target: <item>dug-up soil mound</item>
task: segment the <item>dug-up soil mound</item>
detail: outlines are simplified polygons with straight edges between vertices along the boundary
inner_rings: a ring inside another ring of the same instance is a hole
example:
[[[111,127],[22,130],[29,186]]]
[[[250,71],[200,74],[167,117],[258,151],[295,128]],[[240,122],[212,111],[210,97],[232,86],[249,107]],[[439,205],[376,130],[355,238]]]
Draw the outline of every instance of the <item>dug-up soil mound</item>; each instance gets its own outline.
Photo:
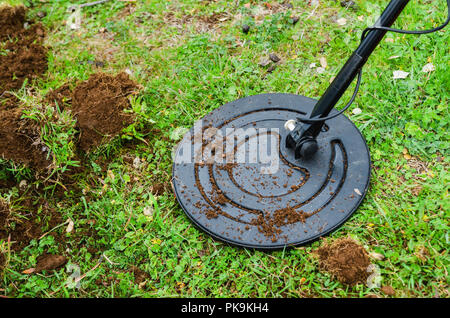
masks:
[[[59,212],[49,207],[47,202],[41,198],[24,198],[21,202],[22,208],[19,210],[11,208],[6,202],[0,200],[0,240],[11,243],[10,247],[12,251],[18,251],[29,245],[32,239],[38,239],[44,234],[42,229],[45,224],[49,230],[62,223],[62,218]],[[56,232],[52,232],[47,234],[54,237],[55,241],[60,242],[65,238]]]
[[[25,220],[22,221],[17,219],[13,216],[9,207],[6,203],[0,201],[0,239],[12,242],[12,249],[21,248],[27,245],[32,239],[37,237],[40,233],[39,227]]]
[[[369,257],[364,247],[360,245],[352,239],[348,238],[334,240],[332,244],[324,243],[316,252],[319,257],[319,268],[330,273],[338,279],[341,283],[349,285],[354,285],[358,283],[365,283],[370,274],[368,270],[370,263]]]
[[[44,99],[44,103],[52,106],[55,107],[57,106],[60,110],[61,111],[63,111],[67,105],[71,105],[72,93],[72,91],[69,84],[67,83],[63,85],[56,89],[51,89],[47,94]]]
[[[26,17],[26,10],[24,6],[10,7],[12,6],[4,5],[0,7],[0,41],[4,41],[9,39],[11,37],[15,37],[23,30]]]
[[[93,74],[87,81],[81,83],[74,89],[71,100],[72,102],[72,111],[77,121],[77,126],[80,132],[79,141],[79,146],[83,151],[88,151],[104,142],[110,141],[114,137],[118,135],[124,128],[133,122],[134,116],[125,113],[124,110],[130,107],[130,103],[128,96],[134,93],[137,89],[137,84],[129,78],[128,74],[122,72],[116,76],[109,75],[102,73]]]
[[[23,164],[38,171],[43,171],[51,164],[51,160],[47,159],[48,150],[40,139],[39,128],[35,122],[29,119],[21,118],[22,114],[22,110],[18,108],[0,108],[0,158],[14,161],[14,162]]]
[[[26,11],[23,6],[16,7],[4,6],[0,8],[0,49],[3,54],[0,54],[0,96],[4,91],[19,89],[23,84],[25,80],[31,80],[42,75],[46,72],[48,67],[47,56],[48,49],[43,46],[43,40],[45,36],[45,29],[40,23],[32,25],[25,29],[24,27]]]

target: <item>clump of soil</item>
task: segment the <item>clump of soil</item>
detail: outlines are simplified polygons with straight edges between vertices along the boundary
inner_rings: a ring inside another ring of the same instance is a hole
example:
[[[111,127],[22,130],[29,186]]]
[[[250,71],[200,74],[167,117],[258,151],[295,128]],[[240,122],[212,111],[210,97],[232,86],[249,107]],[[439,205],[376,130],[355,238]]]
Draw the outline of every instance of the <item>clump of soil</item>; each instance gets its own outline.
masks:
[[[24,6],[10,7],[12,6],[2,6],[0,9],[0,41],[4,41],[11,37],[13,37],[22,31],[24,27],[25,20],[26,14],[26,10]]]
[[[124,110],[130,107],[130,103],[128,96],[134,93],[137,89],[137,84],[128,77],[127,73],[121,73],[116,76],[113,76],[102,73],[98,73],[91,76],[87,81],[83,82],[76,87],[73,93],[72,100],[72,109],[77,121],[77,127],[80,133],[79,140],[79,146],[82,150],[87,151],[103,143],[109,141],[120,133],[124,127],[132,123],[134,119],[132,115],[124,113]]]
[[[47,49],[39,44],[32,44],[29,46],[20,46],[16,43],[14,44],[8,45],[12,50],[6,55],[0,55],[0,93],[10,90],[21,88],[26,78],[27,79],[31,79],[39,76],[46,72],[47,68]]]
[[[0,239],[13,242],[11,248],[13,249],[26,246],[31,240],[33,238],[39,235],[40,231],[37,226],[24,220],[19,220],[13,216],[9,207],[7,204],[0,201]]]
[[[54,270],[59,268],[67,263],[67,259],[66,257],[61,255],[43,254],[37,258],[37,264],[34,272],[37,273],[44,271]]]
[[[26,165],[38,171],[43,171],[51,165],[51,160],[47,159],[48,150],[40,139],[39,128],[37,124],[31,119],[22,118],[22,113],[21,109],[0,109],[0,157],[9,160]]]
[[[272,242],[276,242],[278,240],[278,236],[282,233],[281,229],[277,228],[275,225],[275,221],[272,217],[267,217],[267,218],[262,215],[259,215],[256,219],[251,222],[251,224],[257,226],[258,230],[262,233],[267,237],[271,237],[272,241]]]
[[[18,98],[8,91],[20,88],[26,80],[30,80],[43,74],[47,69],[47,49],[42,45],[45,34],[45,29],[40,23],[34,24],[27,28],[23,27],[26,22],[26,9],[22,6],[14,7],[3,5],[0,9],[0,48],[1,52],[0,57],[0,158],[14,161],[28,166],[36,170],[42,171],[52,163],[47,158],[48,150],[39,138],[39,127],[31,120],[21,118],[23,113],[19,108],[20,102]]]
[[[337,278],[341,283],[349,285],[354,285],[358,283],[365,283],[370,274],[367,270],[368,266],[371,264],[366,250],[354,240],[349,238],[345,238],[341,239],[337,239],[332,244],[324,243],[316,252],[319,257],[319,265],[320,269],[327,271]]]
[[[43,234],[41,227],[43,225],[36,222],[37,215],[35,211],[41,210],[40,215],[39,213],[41,223],[47,223],[49,228],[52,228],[61,223],[61,215],[48,207],[48,203],[41,199],[36,201],[31,199],[23,199],[22,205],[24,206],[24,211],[12,210],[10,206],[1,200],[0,203],[0,239],[11,243],[10,248],[14,251],[18,251],[30,244],[30,240],[37,239]],[[55,240],[60,241],[61,239],[55,231],[47,235],[55,236]]]
[[[3,110],[7,110],[15,108],[17,108],[20,103],[20,100],[14,95],[8,92],[4,92],[0,97],[0,111]]]
[[[386,286],[382,286],[380,290],[385,294],[389,296],[393,296],[395,295],[395,291],[392,286],[388,286],[388,285]]]
[[[39,76],[46,72],[48,67],[47,62],[47,49],[42,45],[45,34],[45,29],[40,23],[32,25],[26,29],[24,28],[25,16],[26,12],[24,7],[11,7],[8,6],[0,8],[0,42],[4,42],[0,46],[7,54],[0,54],[0,94],[9,90],[19,89],[23,84],[26,79],[30,80]]]
[[[157,196],[161,195],[165,193],[168,187],[166,184],[162,183],[157,183],[152,186],[151,191],[153,195]]]
[[[204,211],[205,214],[208,219],[213,219],[218,218],[219,215],[217,211],[213,209],[209,209]]]
[[[48,92],[46,96],[45,95],[44,103],[48,104],[52,106],[56,106],[57,105],[61,111],[64,110],[67,105],[71,105],[72,96],[72,92],[70,88],[70,85],[66,83],[67,84],[64,84],[60,87],[54,90],[52,89]]]

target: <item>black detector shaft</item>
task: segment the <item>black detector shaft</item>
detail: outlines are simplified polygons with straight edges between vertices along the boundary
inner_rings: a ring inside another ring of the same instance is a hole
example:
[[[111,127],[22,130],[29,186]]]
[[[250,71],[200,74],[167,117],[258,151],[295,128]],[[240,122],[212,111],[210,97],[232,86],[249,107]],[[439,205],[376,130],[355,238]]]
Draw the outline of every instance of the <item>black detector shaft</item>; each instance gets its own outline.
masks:
[[[321,97],[315,106],[310,115],[311,122],[306,121],[298,125],[288,136],[286,140],[286,145],[290,148],[295,148],[296,158],[312,156],[317,150],[317,143],[315,139],[320,132],[325,121],[319,120],[328,116],[331,111],[338,102],[358,74],[358,73],[367,61],[369,57],[387,32],[387,30],[381,29],[376,29],[376,27],[389,27],[393,24],[409,2],[409,0],[392,0],[384,11],[372,30],[362,39],[361,43],[343,67],[325,92]]]
[[[387,32],[386,30],[379,30],[375,29],[368,34],[362,41],[360,45],[352,55],[333,81],[329,87],[319,100],[314,109],[310,117],[324,117],[328,115],[331,110],[338,102],[356,76],[358,72],[364,65],[368,59]],[[375,26],[379,26],[390,27],[395,21],[406,6],[410,0],[392,0],[379,19],[375,24]]]

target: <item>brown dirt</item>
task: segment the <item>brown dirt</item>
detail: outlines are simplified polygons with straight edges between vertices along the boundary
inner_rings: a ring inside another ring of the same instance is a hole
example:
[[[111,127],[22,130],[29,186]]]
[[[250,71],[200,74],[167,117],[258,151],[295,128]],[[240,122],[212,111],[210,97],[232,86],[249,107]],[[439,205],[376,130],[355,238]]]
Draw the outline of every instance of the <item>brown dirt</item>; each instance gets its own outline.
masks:
[[[77,120],[77,126],[80,132],[79,142],[79,146],[82,150],[87,151],[105,142],[109,141],[120,133],[122,129],[133,122],[133,116],[125,113],[122,111],[130,107],[128,96],[134,93],[137,89],[137,84],[128,77],[127,73],[121,73],[116,76],[113,76],[102,73],[98,73],[91,76],[87,81],[83,82],[76,87],[73,93],[72,100],[72,109]]]
[[[51,164],[51,160],[47,160],[47,149],[41,141],[40,138],[39,128],[33,120],[21,118],[22,114],[21,109],[8,109],[2,110],[0,107],[0,157],[9,160],[26,165],[38,171],[43,171]]]
[[[10,7],[12,6],[0,6],[0,41],[4,41],[11,37],[15,37],[15,35],[22,31],[25,21],[26,14],[26,10],[24,6]]]
[[[358,283],[365,283],[370,273],[366,270],[370,264],[369,256],[364,248],[352,239],[348,238],[336,239],[332,244],[325,243],[315,251],[319,257],[319,266],[321,270],[324,270],[330,273],[338,279],[341,283],[349,285],[354,285]]]
[[[13,210],[4,202],[0,200],[0,239],[6,241],[10,240],[11,244],[11,250],[16,251],[20,250],[28,245],[32,239],[38,239],[43,233],[41,228],[43,225],[36,222],[37,214],[35,211],[41,210],[39,215],[41,222],[45,222],[50,229],[62,223],[62,220],[60,214],[48,207],[48,203],[42,199],[37,200],[38,202],[32,199],[22,199],[23,211]],[[48,234],[54,237],[56,241],[61,241],[63,238],[58,235],[56,231]]]
[[[56,106],[57,105],[61,111],[65,109],[66,106],[71,105],[72,97],[72,89],[71,91],[70,86],[67,82],[66,84],[64,84],[60,87],[54,90],[52,89],[48,92],[46,96],[45,95],[44,103],[48,104],[52,106]]]
[[[0,9],[0,42],[4,42],[2,46],[8,53],[5,55],[0,55],[0,94],[9,90],[19,89],[23,84],[26,79],[31,80],[41,75],[47,71],[47,49],[42,44],[46,32],[44,27],[39,23],[31,25],[28,29],[24,29],[24,25],[26,12],[23,6],[13,7],[5,6]]]
[[[18,98],[8,91],[20,88],[26,79],[30,80],[44,73],[47,69],[47,50],[42,44],[45,34],[45,29],[40,23],[31,25],[28,29],[23,28],[26,21],[26,9],[22,6],[15,7],[1,6],[0,11],[0,48],[6,50],[7,54],[0,54],[0,157],[9,160],[26,165],[36,170],[42,171],[52,163],[46,159],[47,150],[40,140],[39,127],[31,120],[21,118],[22,112],[19,108],[20,102]]]
[[[0,269],[1,271],[4,267],[6,263],[6,258],[5,254],[0,252]]]
[[[14,95],[8,92],[4,92],[0,97],[0,111],[3,110],[7,110],[15,108],[17,108],[20,103],[20,100]]]
[[[152,186],[151,191],[153,195],[158,196],[164,194],[167,190],[169,186],[168,184],[162,183],[157,183]]]
[[[298,222],[305,223],[306,219],[309,215],[301,210],[299,211],[289,206],[285,207],[287,208],[281,209],[280,209],[274,212],[274,224],[278,227],[280,227],[287,224],[290,224]]]
[[[385,294],[389,296],[394,296],[395,294],[395,289],[394,291],[393,287],[389,286],[384,286],[379,290]]]
[[[139,285],[146,281],[146,280],[150,278],[149,274],[145,272],[136,266],[132,266],[130,269],[130,270],[133,274],[135,279],[135,282]]]
[[[35,268],[35,273],[38,273],[43,271],[54,270],[59,268],[67,263],[67,259],[66,257],[61,255],[43,254],[37,258],[37,264]]]

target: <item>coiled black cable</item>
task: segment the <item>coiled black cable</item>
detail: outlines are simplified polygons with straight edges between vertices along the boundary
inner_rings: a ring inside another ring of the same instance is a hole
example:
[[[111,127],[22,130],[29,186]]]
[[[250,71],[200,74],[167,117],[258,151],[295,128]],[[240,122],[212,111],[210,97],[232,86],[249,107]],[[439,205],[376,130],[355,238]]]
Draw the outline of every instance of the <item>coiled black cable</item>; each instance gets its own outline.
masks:
[[[368,33],[374,30],[384,30],[388,32],[392,32],[406,34],[415,34],[417,35],[433,33],[443,29],[449,24],[450,20],[450,0],[446,0],[447,4],[448,13],[447,20],[441,25],[435,28],[427,30],[404,30],[386,27],[375,25],[373,27],[369,27],[363,30],[361,38],[361,42],[364,40]],[[322,122],[332,119],[344,113],[353,103],[356,97],[360,87],[362,76],[362,67],[358,73],[357,82],[355,87],[354,92],[351,98],[344,108],[332,115],[326,117],[316,118],[310,118],[302,117],[296,118],[301,122],[305,123]]]

